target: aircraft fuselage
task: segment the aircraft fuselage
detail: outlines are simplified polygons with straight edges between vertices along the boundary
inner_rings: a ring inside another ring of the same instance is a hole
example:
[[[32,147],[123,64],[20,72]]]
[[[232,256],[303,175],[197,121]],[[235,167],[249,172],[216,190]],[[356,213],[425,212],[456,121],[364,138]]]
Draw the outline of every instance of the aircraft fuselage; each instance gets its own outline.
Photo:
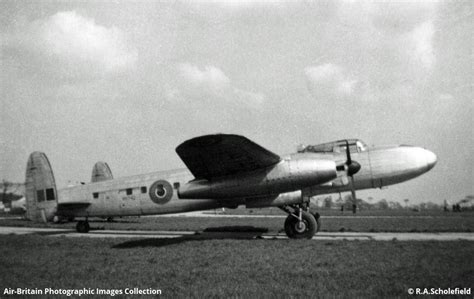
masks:
[[[302,202],[302,193],[307,196],[349,191],[351,187],[340,177],[331,177],[328,181],[323,183],[319,182],[314,185],[308,184],[301,190],[299,185],[294,188],[289,187],[288,192],[281,192],[278,184],[272,185],[265,173],[247,174],[245,178],[232,181],[220,181],[218,185],[222,193],[228,188],[246,189],[245,194],[251,194],[255,191],[252,196],[242,196],[201,199],[182,199],[178,194],[195,177],[186,169],[158,172],[127,177],[76,186],[58,190],[58,204],[71,203],[70,207],[66,210],[58,209],[57,214],[61,216],[92,217],[131,216],[176,213],[225,207],[236,207],[241,204],[250,207],[278,206]],[[356,190],[375,188],[380,188],[409,180],[430,170],[436,164],[436,156],[431,152],[422,148],[409,146],[373,147],[364,151],[351,153],[352,159],[361,165],[360,171],[354,175],[354,186]],[[282,157],[282,161],[299,160],[323,160],[341,163],[347,158],[344,153],[308,153],[292,154]],[[154,184],[158,181],[168,182],[170,187],[157,189]],[[83,206],[72,208],[74,202],[91,203],[87,207]],[[291,178],[295,173],[290,170],[285,175]],[[249,182],[260,182],[249,187],[245,180]],[[284,175],[277,178],[284,181]],[[270,169],[267,173],[271,174]]]

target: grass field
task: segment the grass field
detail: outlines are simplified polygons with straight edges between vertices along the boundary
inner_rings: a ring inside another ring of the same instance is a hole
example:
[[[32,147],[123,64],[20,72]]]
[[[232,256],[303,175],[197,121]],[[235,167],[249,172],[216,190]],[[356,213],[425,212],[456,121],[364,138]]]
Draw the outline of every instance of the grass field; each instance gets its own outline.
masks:
[[[419,214],[393,215],[398,217],[377,218],[363,217],[355,218],[350,214],[334,218],[335,214],[328,217],[322,212],[322,231],[334,232],[339,231],[374,232],[474,232],[474,212],[456,213]],[[208,228],[227,226],[252,226],[260,228],[267,228],[271,232],[277,232],[283,229],[284,218],[224,218],[208,217],[210,218],[178,216],[174,217],[163,217],[119,218],[111,223],[101,220],[91,220],[92,229],[150,230],[180,230],[199,231]],[[20,219],[0,219],[0,226],[21,226],[75,228],[75,223],[53,224],[34,223]],[[359,216],[372,216],[362,214]]]
[[[162,289],[164,297],[203,297],[216,296],[220,297],[237,296],[253,298],[268,297],[326,297],[331,296],[358,297],[407,296],[407,288],[437,288],[474,287],[474,242],[398,242],[352,241],[268,240],[208,239],[199,236],[176,239],[101,239],[35,236],[0,236],[1,256],[0,287],[59,288],[96,288],[119,289],[138,287]]]

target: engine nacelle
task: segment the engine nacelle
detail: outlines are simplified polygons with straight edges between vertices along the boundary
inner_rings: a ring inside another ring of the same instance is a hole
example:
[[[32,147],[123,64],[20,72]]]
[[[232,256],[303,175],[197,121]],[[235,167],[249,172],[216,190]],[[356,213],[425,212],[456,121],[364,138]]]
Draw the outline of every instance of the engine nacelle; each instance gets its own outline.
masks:
[[[302,192],[300,190],[291,192],[283,193],[276,196],[268,198],[252,198],[245,201],[246,208],[259,208],[275,206],[279,207],[279,206],[295,204],[299,204],[303,202]]]
[[[301,156],[294,156],[283,160],[277,164],[267,168],[258,170],[250,173],[245,173],[228,177],[223,177],[211,180],[198,180],[192,181],[180,187],[178,191],[178,196],[183,199],[230,199],[251,197],[258,196],[273,196],[280,193],[296,191],[308,187],[330,181],[337,177],[335,162],[330,160],[309,159]]]

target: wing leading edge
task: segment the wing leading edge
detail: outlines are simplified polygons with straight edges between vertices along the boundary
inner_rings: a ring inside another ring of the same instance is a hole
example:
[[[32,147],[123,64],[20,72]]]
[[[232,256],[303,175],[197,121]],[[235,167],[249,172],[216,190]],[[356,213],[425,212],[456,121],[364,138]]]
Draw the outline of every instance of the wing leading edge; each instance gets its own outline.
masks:
[[[201,136],[185,141],[176,148],[176,152],[186,165],[196,179],[205,179],[210,180],[214,178],[261,169],[278,163],[282,158],[248,139],[238,135],[216,134]]]

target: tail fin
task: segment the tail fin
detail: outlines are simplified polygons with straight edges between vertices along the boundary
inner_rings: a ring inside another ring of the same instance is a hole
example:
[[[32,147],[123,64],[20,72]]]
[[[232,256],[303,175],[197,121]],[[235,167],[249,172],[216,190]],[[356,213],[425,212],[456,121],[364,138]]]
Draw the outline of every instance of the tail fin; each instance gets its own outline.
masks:
[[[113,176],[111,171],[110,168],[107,163],[98,161],[94,166],[92,171],[91,182],[97,182],[109,180],[113,179]]]
[[[48,159],[44,153],[38,152],[34,152],[30,154],[27,164],[25,183],[25,193],[27,213],[26,215],[28,219],[37,222],[42,222],[52,221],[55,215],[57,208],[57,193],[55,181],[51,166]]]

